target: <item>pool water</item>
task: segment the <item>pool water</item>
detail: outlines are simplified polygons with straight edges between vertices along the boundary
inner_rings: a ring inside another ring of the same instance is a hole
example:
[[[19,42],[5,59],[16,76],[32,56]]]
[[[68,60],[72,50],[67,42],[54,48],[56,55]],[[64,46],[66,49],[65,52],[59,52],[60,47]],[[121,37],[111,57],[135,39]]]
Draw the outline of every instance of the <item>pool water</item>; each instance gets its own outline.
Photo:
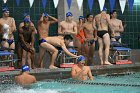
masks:
[[[6,86],[5,89],[0,88],[0,93],[95,93],[93,92],[100,93],[140,93],[140,73],[131,73],[127,74],[121,74],[117,75],[117,74],[112,75],[108,75],[96,76],[94,77],[94,81],[76,81],[71,79],[55,80],[46,80],[40,81],[35,84],[34,84],[27,88],[23,88],[19,86],[15,85],[10,85],[10,86],[7,90]]]

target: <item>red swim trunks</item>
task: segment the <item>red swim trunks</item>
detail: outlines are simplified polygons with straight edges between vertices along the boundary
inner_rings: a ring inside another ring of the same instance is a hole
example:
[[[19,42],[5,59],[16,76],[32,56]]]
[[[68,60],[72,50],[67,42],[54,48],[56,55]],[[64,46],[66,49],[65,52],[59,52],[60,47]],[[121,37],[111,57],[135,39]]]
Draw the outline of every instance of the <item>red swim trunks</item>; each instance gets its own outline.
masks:
[[[80,43],[84,43],[84,41],[85,35],[83,30],[81,30],[80,33],[79,33],[75,36],[82,42]]]

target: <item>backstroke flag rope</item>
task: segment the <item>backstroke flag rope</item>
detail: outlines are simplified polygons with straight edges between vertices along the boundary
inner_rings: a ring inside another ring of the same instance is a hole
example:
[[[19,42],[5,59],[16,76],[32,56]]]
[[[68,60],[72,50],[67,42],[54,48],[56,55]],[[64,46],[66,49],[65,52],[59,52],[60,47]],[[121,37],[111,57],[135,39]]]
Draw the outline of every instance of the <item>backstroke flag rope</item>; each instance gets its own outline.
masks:
[[[116,0],[109,0],[111,12],[112,10],[113,12],[115,4]]]
[[[53,0],[55,8],[57,8],[59,0]]]
[[[29,0],[30,8],[32,7],[34,0]]]
[[[44,10],[46,7],[47,0],[42,0],[42,3]]]
[[[100,8],[100,11],[102,11],[105,3],[105,0],[98,0]]]
[[[88,0],[88,3],[89,7],[91,13],[92,9],[92,8],[94,0]]]
[[[126,0],[119,0],[120,5],[122,13],[123,14],[125,8],[126,2]]]
[[[16,0],[17,7],[18,5],[19,7],[20,0]]]
[[[83,0],[77,0],[77,2],[79,10],[81,10],[83,2]]]
[[[72,1],[73,0],[67,0],[68,8],[70,9]]]
[[[129,7],[131,14],[132,12],[134,2],[134,0],[128,0]]]

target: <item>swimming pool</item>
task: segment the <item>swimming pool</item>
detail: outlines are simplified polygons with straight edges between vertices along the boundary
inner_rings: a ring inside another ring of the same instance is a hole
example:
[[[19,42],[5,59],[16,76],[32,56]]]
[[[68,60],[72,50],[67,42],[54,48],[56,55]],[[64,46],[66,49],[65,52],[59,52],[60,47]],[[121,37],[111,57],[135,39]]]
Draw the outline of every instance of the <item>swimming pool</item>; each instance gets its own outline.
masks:
[[[40,81],[27,88],[23,88],[19,86],[11,84],[1,85],[0,90],[1,90],[0,93],[95,93],[93,92],[100,93],[140,93],[140,72],[136,73],[127,73],[107,75],[103,75],[95,76],[95,77],[94,81],[76,81],[71,79],[55,80],[46,80]]]

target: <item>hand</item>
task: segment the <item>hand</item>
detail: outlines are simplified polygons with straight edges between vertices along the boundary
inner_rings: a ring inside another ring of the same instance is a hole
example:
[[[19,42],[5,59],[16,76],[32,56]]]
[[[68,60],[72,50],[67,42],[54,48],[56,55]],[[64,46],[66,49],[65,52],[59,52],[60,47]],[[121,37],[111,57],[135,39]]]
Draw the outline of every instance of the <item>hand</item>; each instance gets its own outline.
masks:
[[[97,37],[96,38],[95,36],[94,41],[97,41]]]
[[[112,32],[111,37],[115,37],[115,34],[113,33]]]
[[[29,52],[32,54],[35,54],[35,52],[34,48],[30,48]]]

